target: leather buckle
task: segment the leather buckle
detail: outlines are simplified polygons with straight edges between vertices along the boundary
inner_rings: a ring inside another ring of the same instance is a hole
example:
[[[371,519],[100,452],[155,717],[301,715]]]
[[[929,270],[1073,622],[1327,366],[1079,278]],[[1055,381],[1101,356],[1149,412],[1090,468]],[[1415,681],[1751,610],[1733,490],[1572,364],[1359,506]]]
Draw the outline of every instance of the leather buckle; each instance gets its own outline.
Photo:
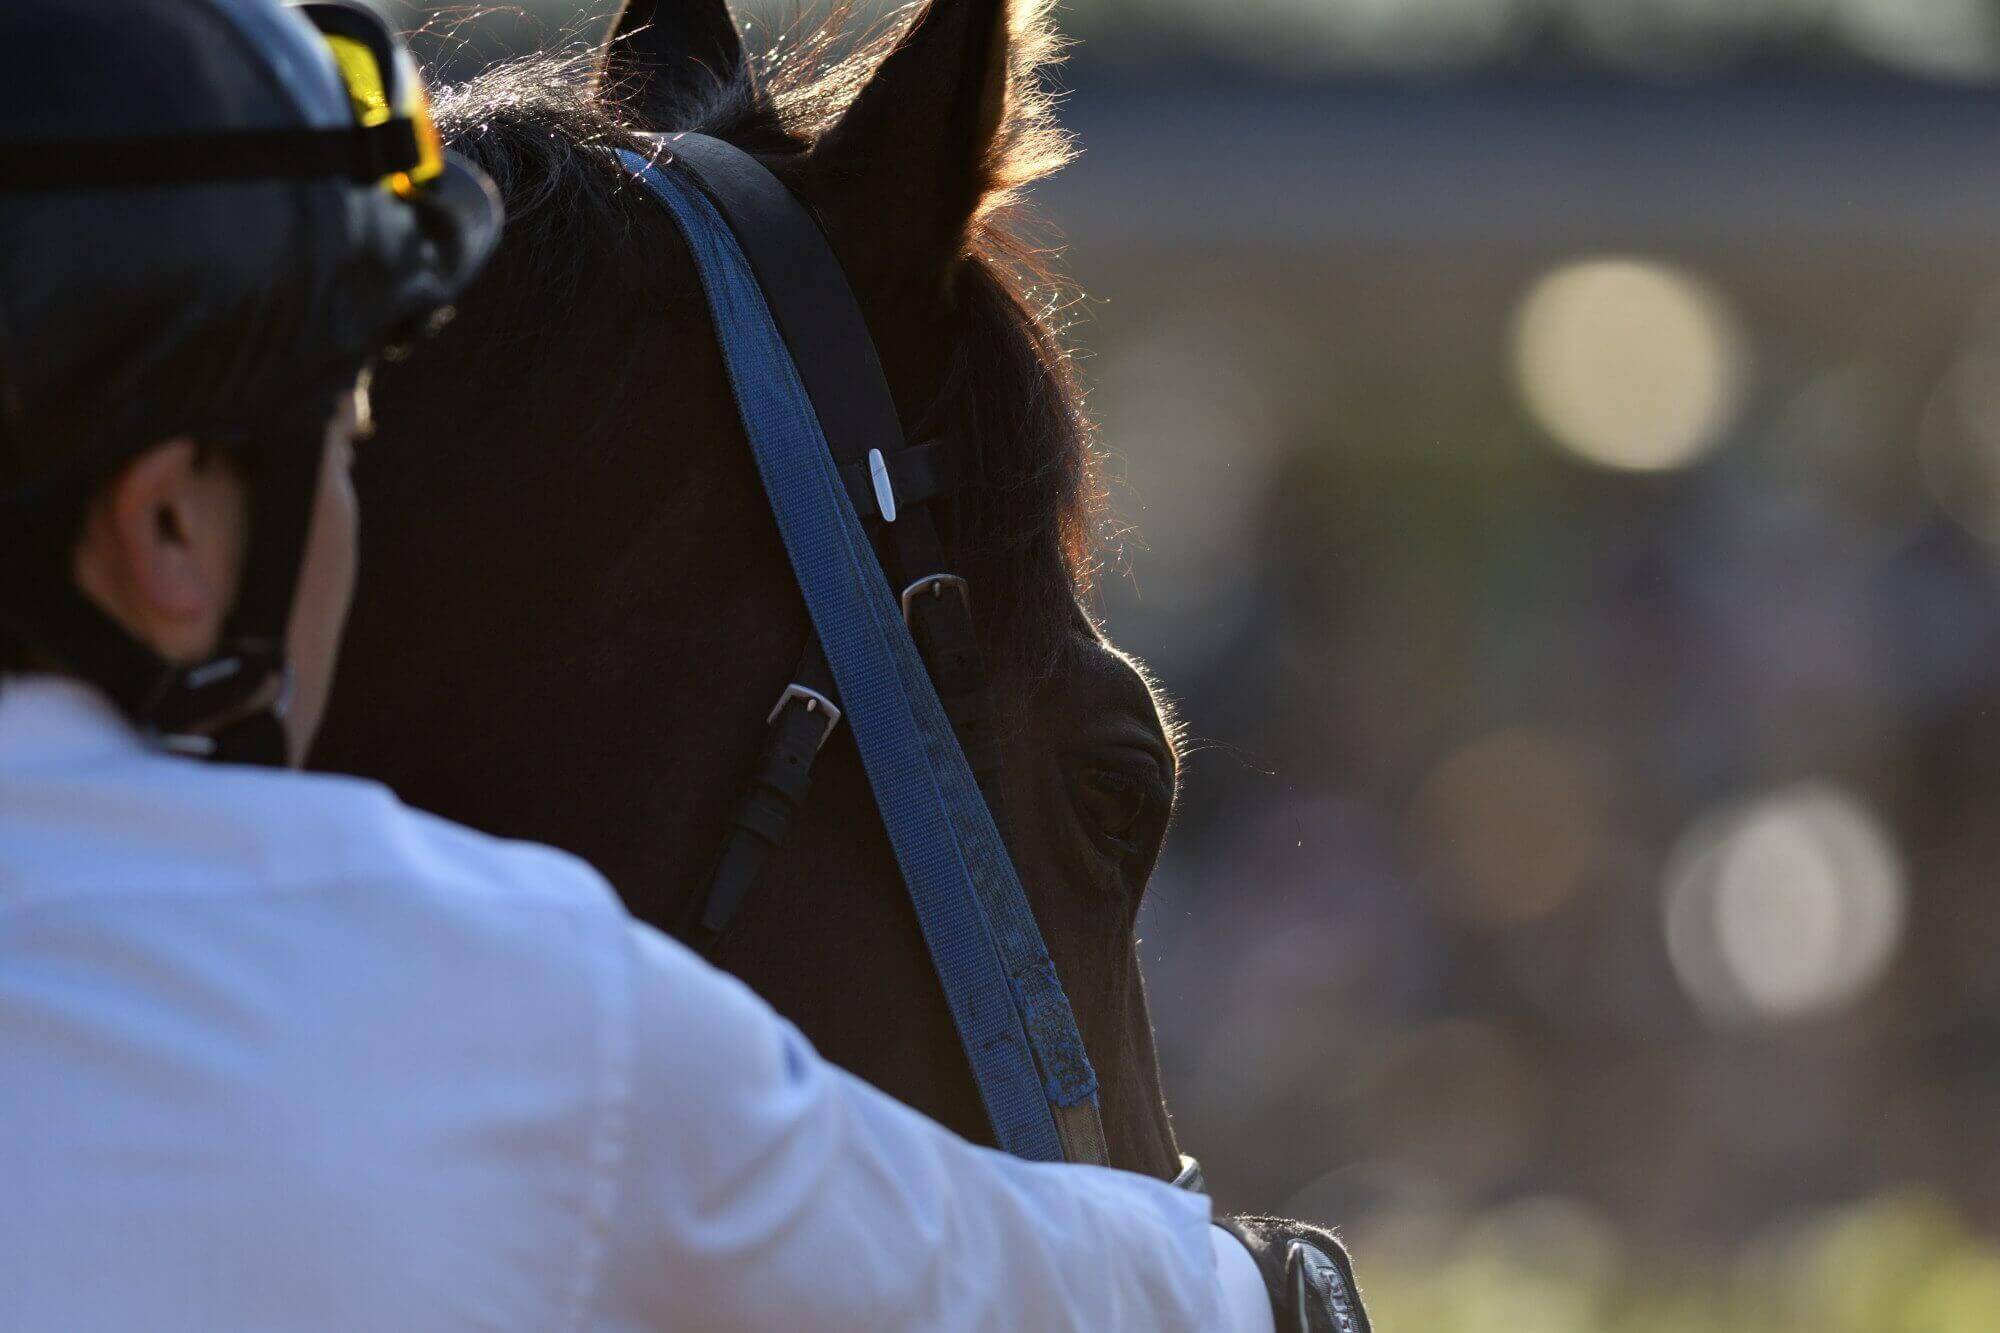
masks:
[[[842,717],[842,710],[824,694],[807,686],[794,682],[788,684],[767,717],[767,725],[774,724],[788,704],[796,700],[805,703],[807,711],[819,714],[823,725],[815,750],[823,747]]]

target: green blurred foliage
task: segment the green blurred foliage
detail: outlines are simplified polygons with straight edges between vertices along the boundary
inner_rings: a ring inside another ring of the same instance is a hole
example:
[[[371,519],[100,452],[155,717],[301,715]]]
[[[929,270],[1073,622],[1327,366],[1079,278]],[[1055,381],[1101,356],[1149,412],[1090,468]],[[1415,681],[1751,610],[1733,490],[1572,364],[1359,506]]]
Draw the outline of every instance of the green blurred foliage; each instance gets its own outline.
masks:
[[[1570,1218],[1552,1227],[1537,1212],[1569,1213],[1569,1206],[1531,1203],[1498,1209],[1466,1225],[1437,1253],[1394,1243],[1360,1248],[1364,1288],[1378,1328],[1434,1333],[1863,1333],[1989,1333],[2000,1328],[2000,1243],[1976,1235],[1954,1211],[1932,1194],[1896,1193],[1778,1225],[1738,1256],[1719,1255],[1703,1260],[1620,1251],[1613,1241]]]

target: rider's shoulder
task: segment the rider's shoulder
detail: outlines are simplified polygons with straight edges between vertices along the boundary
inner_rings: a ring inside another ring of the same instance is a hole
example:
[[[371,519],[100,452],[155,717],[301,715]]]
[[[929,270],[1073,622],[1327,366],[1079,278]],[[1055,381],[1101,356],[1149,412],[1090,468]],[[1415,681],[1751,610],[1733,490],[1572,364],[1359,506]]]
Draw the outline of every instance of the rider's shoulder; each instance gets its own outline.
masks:
[[[362,845],[368,848],[367,864],[355,864],[354,873],[379,873],[424,884],[442,895],[463,897],[468,903],[503,902],[578,904],[613,910],[623,920],[623,910],[610,886],[594,868],[578,857],[548,845],[494,836],[405,805],[383,786],[365,780],[319,775],[288,775],[312,785],[327,801],[329,811],[345,805],[355,826],[365,831]]]
[[[494,837],[411,808],[380,783],[359,778],[249,766],[192,764],[147,748],[98,702],[77,688],[37,682],[0,692],[0,882],[12,881],[33,897],[33,885],[59,896],[142,896],[188,892],[211,898],[240,893],[264,896],[336,890],[372,898],[386,892],[437,915],[492,916],[542,910],[624,919],[612,890],[587,862],[551,847]]]
[[[360,893],[388,894],[429,915],[466,922],[495,919],[547,919],[551,914],[586,919],[622,930],[628,921],[614,892],[598,872],[582,859],[547,845],[497,837],[412,807],[379,782],[332,774],[270,771],[245,767],[220,772],[224,785],[242,785],[240,809],[262,803],[265,811],[251,835],[265,842],[266,878],[273,883],[322,881]]]

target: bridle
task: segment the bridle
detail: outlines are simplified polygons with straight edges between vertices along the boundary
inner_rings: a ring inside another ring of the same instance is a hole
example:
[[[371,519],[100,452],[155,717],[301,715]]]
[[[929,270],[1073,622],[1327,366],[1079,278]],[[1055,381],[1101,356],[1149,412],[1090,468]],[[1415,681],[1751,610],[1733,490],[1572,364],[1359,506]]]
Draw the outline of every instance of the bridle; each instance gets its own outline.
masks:
[[[968,441],[948,434],[907,440],[863,316],[837,259],[809,209],[751,154],[707,135],[658,136],[654,158],[623,149],[615,154],[677,222],[695,261],[741,419],[812,622],[798,664],[770,712],[757,766],[679,932],[693,947],[711,951],[771,852],[786,840],[807,795],[814,758],[843,717],[847,717],[998,1145],[1025,1158],[1107,1163],[1094,1069],[1000,832],[1000,757],[966,578],[954,571],[935,510],[958,499],[975,477]],[[1183,1154],[1177,1187],[1206,1190],[1199,1162]]]
[[[797,666],[772,708],[757,766],[679,933],[697,949],[712,949],[773,849],[785,842],[807,795],[814,758],[841,719],[847,719],[999,1146],[1022,1157],[1103,1164],[1108,1160],[1094,1075],[1070,1007],[999,831],[999,755],[966,579],[953,568],[933,509],[959,495],[971,480],[965,443],[949,436],[907,441],[865,320],[830,245],[808,209],[755,157],[720,140],[689,134],[658,137],[655,157],[619,149],[616,156],[673,216],[694,257],[743,424],[813,625]]]
[[[952,570],[934,506],[955,503],[976,473],[963,438],[944,434],[907,442],[864,319],[816,220],[790,190],[750,155],[720,140],[685,133],[670,139],[671,165],[693,177],[716,206],[748,260],[818,418],[850,503],[872,540],[959,744],[997,825],[1003,823],[999,783],[1000,753],[992,726],[985,666],[975,637],[968,580]],[[704,891],[696,896],[677,933],[695,948],[711,951],[770,852],[786,840],[806,794],[812,760],[840,722],[836,685],[817,631],[810,628],[798,664],[768,717],[767,740],[755,776],[736,810]]]

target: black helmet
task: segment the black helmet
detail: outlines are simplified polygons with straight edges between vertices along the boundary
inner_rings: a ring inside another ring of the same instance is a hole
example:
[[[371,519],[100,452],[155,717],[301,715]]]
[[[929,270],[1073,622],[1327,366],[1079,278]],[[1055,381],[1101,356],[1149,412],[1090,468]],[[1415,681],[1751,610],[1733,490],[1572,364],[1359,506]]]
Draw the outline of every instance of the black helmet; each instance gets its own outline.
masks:
[[[416,66],[382,18],[356,1],[286,5],[270,0],[7,0],[0,7],[0,627],[103,687],[134,720],[181,748],[270,763],[283,759],[282,702],[223,728],[285,674],[284,640],[331,407],[373,353],[422,329],[469,282],[497,241],[502,212],[490,181],[440,146]],[[160,440],[180,436],[249,450],[253,534],[242,587],[215,658],[191,669],[172,668],[117,627],[70,586],[67,551],[82,498],[118,464]]]

